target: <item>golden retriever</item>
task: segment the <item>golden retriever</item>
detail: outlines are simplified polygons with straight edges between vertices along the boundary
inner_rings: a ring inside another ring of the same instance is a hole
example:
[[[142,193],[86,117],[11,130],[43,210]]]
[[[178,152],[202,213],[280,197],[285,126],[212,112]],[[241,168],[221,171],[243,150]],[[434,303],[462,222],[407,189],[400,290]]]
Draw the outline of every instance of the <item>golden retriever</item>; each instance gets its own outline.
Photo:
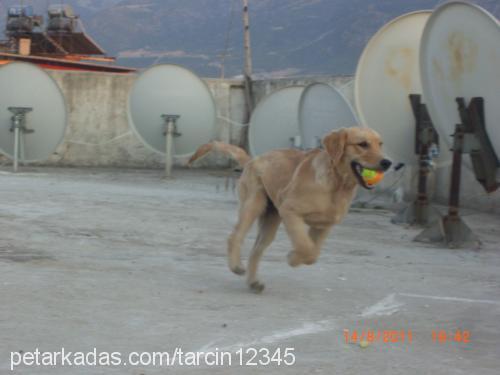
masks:
[[[382,154],[382,142],[379,134],[369,128],[353,127],[331,132],[322,139],[323,148],[304,151],[293,149],[274,150],[252,159],[242,154],[242,149],[218,142],[203,146],[191,159],[190,163],[214,149],[230,155],[237,155],[244,168],[238,186],[240,204],[238,220],[228,240],[228,258],[229,268],[238,275],[247,274],[247,283],[254,292],[261,292],[265,285],[257,279],[258,264],[264,251],[272,242],[279,226],[282,221],[292,244],[292,249],[288,254],[288,262],[292,268],[303,264],[310,265],[316,262],[322,245],[334,225],[340,223],[348,211],[358,185],[368,188],[361,176],[363,168],[385,171],[389,169],[392,163]],[[253,224],[258,218],[258,235],[250,255],[247,271],[243,266],[240,254],[243,241]]]

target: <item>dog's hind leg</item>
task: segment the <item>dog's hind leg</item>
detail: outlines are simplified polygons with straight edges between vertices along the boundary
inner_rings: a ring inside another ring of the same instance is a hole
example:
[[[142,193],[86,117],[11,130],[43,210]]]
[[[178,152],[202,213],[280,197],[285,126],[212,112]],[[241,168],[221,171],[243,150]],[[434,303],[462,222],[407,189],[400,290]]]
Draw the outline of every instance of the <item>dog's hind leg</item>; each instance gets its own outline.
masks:
[[[275,208],[271,205],[259,218],[259,231],[248,262],[248,269],[247,284],[252,290],[258,293],[262,292],[265,286],[263,283],[259,282],[256,275],[259,263],[263,253],[265,250],[271,243],[274,239],[277,231],[281,222],[281,218]]]
[[[246,235],[257,218],[265,211],[267,204],[267,197],[263,190],[259,190],[250,194],[245,194],[244,200],[242,200],[240,208],[238,221],[228,239],[228,259],[229,267],[234,274],[242,275],[246,272],[241,262],[241,246]]]

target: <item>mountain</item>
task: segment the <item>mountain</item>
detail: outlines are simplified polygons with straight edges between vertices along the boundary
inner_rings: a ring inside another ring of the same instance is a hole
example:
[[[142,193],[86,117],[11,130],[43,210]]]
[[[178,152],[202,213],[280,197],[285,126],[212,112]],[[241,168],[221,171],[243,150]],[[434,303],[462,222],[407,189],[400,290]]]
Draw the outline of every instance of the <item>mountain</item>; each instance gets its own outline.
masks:
[[[225,76],[233,76],[241,73],[243,64],[241,0],[66,0],[82,18],[87,32],[111,55],[117,56],[120,64],[144,67],[160,62],[176,63],[189,67],[204,76],[216,77],[220,75],[222,57],[225,53]],[[249,0],[254,73],[264,75],[298,75],[353,74],[360,54],[370,37],[389,20],[404,13],[421,9],[431,9],[443,1],[431,0]],[[496,0],[477,0],[476,2],[500,17],[500,2]],[[47,3],[59,3],[60,0],[40,0],[31,2],[39,13],[44,12]],[[17,2],[8,0],[0,2],[0,11],[4,14],[6,6]]]

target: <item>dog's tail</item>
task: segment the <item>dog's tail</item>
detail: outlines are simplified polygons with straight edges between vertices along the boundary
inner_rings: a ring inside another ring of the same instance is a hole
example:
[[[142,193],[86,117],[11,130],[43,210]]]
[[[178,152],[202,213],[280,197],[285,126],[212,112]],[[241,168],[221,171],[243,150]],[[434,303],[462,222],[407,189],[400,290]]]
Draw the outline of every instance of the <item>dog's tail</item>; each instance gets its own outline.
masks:
[[[241,168],[243,168],[247,162],[251,160],[251,158],[246,151],[241,148],[237,146],[217,141],[213,141],[213,142],[205,144],[199,147],[194,154],[188,161],[187,165],[190,166],[196,161],[204,157],[209,153],[213,151],[220,152],[225,155],[233,159],[238,163]]]

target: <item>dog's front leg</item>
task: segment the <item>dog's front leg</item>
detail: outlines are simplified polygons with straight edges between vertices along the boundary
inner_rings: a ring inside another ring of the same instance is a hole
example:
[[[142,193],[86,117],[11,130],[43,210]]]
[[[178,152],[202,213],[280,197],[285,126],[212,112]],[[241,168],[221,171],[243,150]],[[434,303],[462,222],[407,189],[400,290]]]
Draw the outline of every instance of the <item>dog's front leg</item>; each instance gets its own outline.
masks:
[[[288,262],[291,267],[296,267],[302,264],[310,265],[315,263],[319,254],[319,250],[309,234],[309,227],[305,222],[303,218],[292,211],[285,210],[280,212],[283,222],[289,237],[291,240],[293,246],[293,250],[288,255]]]
[[[332,227],[333,226],[326,226],[324,227],[311,227],[309,230],[309,234],[311,238],[314,242],[316,246],[318,253],[321,251],[321,247],[331,231]]]

